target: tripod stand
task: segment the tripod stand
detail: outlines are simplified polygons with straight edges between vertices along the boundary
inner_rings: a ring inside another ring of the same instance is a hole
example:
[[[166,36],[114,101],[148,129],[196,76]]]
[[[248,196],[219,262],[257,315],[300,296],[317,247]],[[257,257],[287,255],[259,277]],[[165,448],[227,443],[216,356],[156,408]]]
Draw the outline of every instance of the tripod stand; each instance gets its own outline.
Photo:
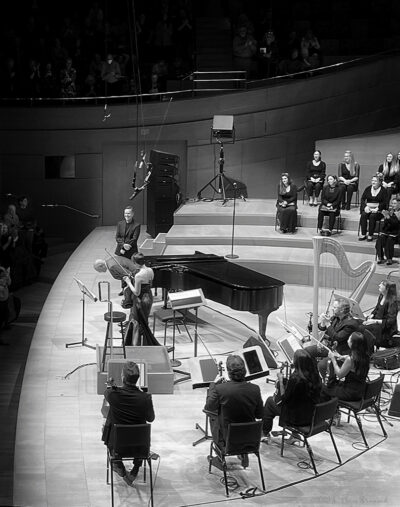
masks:
[[[226,196],[226,191],[229,186],[233,187],[235,182],[225,175],[224,170],[223,171],[225,161],[224,156],[224,146],[222,141],[217,138],[217,141],[220,145],[219,171],[219,173],[215,176],[198,191],[197,195],[197,199],[200,200],[202,192],[208,187],[210,187],[222,197],[222,204],[226,203],[228,199]]]
[[[91,348],[92,349],[97,348],[86,343],[88,338],[85,338],[85,327],[84,329],[85,323],[85,296],[88,296],[93,302],[97,302],[97,297],[79,280],[75,277],[74,279],[77,283],[82,295],[82,322],[81,341],[68,343],[66,344],[66,348],[79,345],[85,347]]]

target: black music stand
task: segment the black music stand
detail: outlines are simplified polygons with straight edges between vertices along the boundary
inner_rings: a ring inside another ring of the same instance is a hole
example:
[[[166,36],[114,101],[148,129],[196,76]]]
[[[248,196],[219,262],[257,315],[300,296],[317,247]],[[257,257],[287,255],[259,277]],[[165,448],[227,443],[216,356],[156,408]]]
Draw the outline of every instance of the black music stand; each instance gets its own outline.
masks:
[[[84,325],[85,327],[85,296],[89,297],[90,301],[96,302],[97,298],[94,293],[89,290],[80,280],[74,277],[74,279],[78,285],[82,295],[81,302],[82,300],[82,328],[81,341],[68,343],[64,346],[67,348],[74,346],[82,346],[87,347],[93,349],[97,348],[86,343],[87,339],[85,336]]]

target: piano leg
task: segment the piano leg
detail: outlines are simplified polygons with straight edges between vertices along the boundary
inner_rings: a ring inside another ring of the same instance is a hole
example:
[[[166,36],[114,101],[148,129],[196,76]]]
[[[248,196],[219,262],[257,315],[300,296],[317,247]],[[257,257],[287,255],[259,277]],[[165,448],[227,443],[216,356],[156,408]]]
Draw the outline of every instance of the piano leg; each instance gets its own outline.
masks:
[[[269,347],[271,343],[266,336],[266,332],[267,322],[269,315],[272,311],[263,311],[265,312],[258,313],[259,321],[259,333],[262,338],[267,344]]]

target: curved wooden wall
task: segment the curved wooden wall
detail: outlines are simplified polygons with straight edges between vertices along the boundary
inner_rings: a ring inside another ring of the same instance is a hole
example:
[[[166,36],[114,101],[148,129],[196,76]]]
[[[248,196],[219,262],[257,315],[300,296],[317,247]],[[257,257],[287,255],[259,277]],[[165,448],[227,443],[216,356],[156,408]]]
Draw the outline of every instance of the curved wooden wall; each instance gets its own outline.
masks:
[[[246,183],[250,198],[270,198],[275,196],[276,183],[282,171],[288,171],[300,182],[303,177],[305,163],[310,157],[317,140],[362,133],[397,126],[400,109],[397,90],[400,84],[400,58],[388,55],[380,60],[306,79],[292,80],[265,88],[225,95],[145,104],[143,110],[144,124],[139,126],[139,141],[149,150],[155,147],[181,156],[179,176],[183,197],[195,197],[198,191],[218,170],[219,146],[210,144],[210,132],[213,115],[234,115],[236,144],[225,144],[225,170],[227,175]],[[15,108],[0,108],[0,143],[1,193],[26,194],[33,198],[42,222],[50,235],[59,232],[65,237],[80,239],[96,226],[113,224],[119,219],[132,191],[131,184],[133,163],[136,157],[136,108],[132,105],[110,105],[107,110],[112,115],[103,122],[103,106],[78,106]],[[44,155],[76,155],[77,173],[74,180],[44,180]],[[101,219],[92,219],[63,208],[39,208],[41,203],[61,203],[101,215]],[[133,200],[139,221],[145,224],[145,193]],[[65,224],[60,232],[59,223]]]

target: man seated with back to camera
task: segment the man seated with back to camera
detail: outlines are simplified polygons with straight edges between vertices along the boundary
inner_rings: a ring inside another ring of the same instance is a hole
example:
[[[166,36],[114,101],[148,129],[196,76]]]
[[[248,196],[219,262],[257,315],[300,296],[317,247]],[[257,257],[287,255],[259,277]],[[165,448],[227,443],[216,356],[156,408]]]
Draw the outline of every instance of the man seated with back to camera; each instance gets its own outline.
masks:
[[[245,379],[246,371],[245,364],[242,358],[236,355],[229,355],[225,364],[230,381],[226,381],[224,377],[220,377],[210,384],[204,409],[210,416],[210,426],[213,440],[221,449],[225,448],[225,442],[229,423],[237,423],[252,422],[263,417],[263,403],[259,386],[246,381]],[[248,467],[248,455],[241,455],[239,458],[243,467]],[[222,465],[218,457],[213,457],[212,464],[221,470]]]
[[[359,322],[353,318],[350,312],[350,305],[345,299],[336,299],[332,304],[333,315],[331,318],[326,313],[320,315],[319,322],[319,329],[325,333],[321,341],[322,344],[341,355],[345,355],[349,354],[349,350],[348,339],[351,334],[359,329]],[[328,355],[328,350],[320,345],[309,345],[306,349],[313,358],[321,358],[318,363],[318,369],[322,377],[325,378],[327,369]]]
[[[140,376],[140,371],[138,365],[132,361],[127,361],[124,365],[121,373],[122,383],[122,387],[113,386],[106,389],[104,396],[109,405],[109,410],[103,430],[102,440],[109,448],[111,454],[113,451],[111,445],[113,438],[113,424],[119,424],[132,425],[139,424],[143,424],[154,421],[155,417],[151,394],[143,392],[136,384]],[[135,458],[133,462],[133,467],[128,474],[122,461],[114,462],[113,469],[119,476],[123,477],[124,481],[131,485],[136,478],[142,463],[141,459]]]

